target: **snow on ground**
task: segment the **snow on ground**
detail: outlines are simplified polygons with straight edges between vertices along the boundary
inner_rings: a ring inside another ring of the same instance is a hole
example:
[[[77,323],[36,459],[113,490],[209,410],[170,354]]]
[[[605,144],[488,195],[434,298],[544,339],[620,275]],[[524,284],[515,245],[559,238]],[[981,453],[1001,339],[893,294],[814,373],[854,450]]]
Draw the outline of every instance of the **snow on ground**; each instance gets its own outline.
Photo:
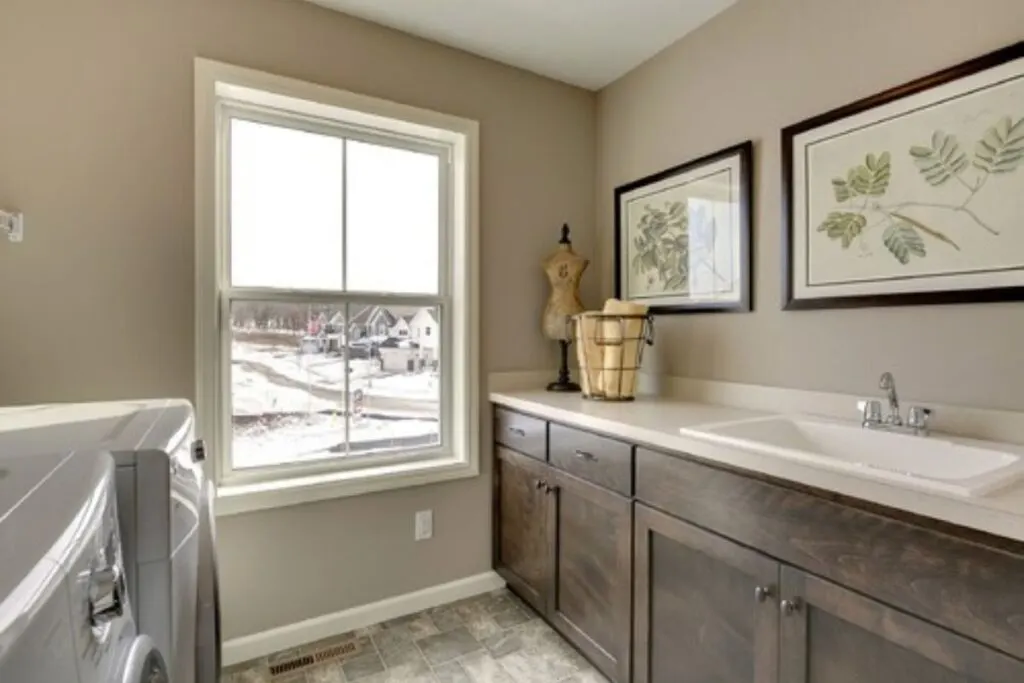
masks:
[[[301,357],[291,348],[241,343],[233,344],[232,403],[235,419],[232,456],[235,468],[245,468],[345,456],[344,364],[341,358],[319,355]],[[420,419],[421,413],[410,418],[407,411],[405,419],[389,419],[367,416],[355,418],[350,425],[349,440],[353,450],[368,453],[425,446],[438,441],[439,425],[436,420]],[[371,396],[421,401],[428,407],[437,408],[437,377],[432,373],[387,376],[380,374],[374,362],[353,359],[350,391],[361,387]],[[328,400],[320,390],[316,395],[311,389],[337,391],[338,400]],[[391,411],[396,418],[403,413]]]
[[[331,458],[344,457],[345,416],[311,415],[285,416],[246,425],[235,425],[232,452],[233,466],[240,469],[287,463],[314,461]],[[439,426],[436,422],[424,420],[399,420],[355,419],[350,428],[350,442],[354,450],[361,450],[365,453],[382,452],[399,447],[425,446],[439,441]],[[334,447],[340,447],[339,452],[331,452]]]
[[[252,416],[273,413],[306,413],[333,410],[344,411],[343,400],[329,401],[315,396],[301,389],[281,386],[270,381],[263,373],[235,364],[232,368],[232,398],[233,416]]]
[[[299,354],[297,348],[283,345],[277,347],[245,342],[234,341],[232,345],[232,357],[234,361],[245,361],[262,366],[294,381],[330,390],[344,391],[345,364],[342,357],[322,354]],[[350,392],[361,389],[369,396],[431,400],[438,400],[440,383],[437,373],[429,371],[410,374],[382,374],[375,361],[354,359],[349,362],[351,370],[349,385]]]

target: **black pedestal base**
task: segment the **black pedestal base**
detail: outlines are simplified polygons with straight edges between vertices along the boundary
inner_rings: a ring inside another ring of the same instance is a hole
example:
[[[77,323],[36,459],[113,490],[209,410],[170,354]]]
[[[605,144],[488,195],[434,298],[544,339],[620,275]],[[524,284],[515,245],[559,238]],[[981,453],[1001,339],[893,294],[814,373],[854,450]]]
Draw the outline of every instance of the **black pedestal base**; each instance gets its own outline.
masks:
[[[547,386],[547,390],[553,392],[578,392],[582,389],[577,383],[570,381],[570,375],[568,367],[568,350],[570,342],[566,340],[559,340],[560,348],[561,363],[556,382],[551,383]]]

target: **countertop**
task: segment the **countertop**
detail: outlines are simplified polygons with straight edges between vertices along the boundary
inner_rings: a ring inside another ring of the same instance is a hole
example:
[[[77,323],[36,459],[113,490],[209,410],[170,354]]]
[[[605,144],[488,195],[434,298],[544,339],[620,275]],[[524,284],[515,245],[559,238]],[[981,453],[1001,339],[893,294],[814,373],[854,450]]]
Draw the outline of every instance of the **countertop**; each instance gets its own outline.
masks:
[[[617,437],[623,440],[669,452],[682,452],[712,464],[721,464],[821,489],[1019,541],[1024,541],[1024,480],[984,497],[969,498],[853,476],[778,457],[713,443],[681,434],[680,428],[699,429],[716,423],[771,416],[773,412],[695,402],[676,398],[640,397],[635,402],[617,403],[588,401],[575,394],[560,394],[537,390],[522,391],[494,391],[489,396],[493,403],[561,423]]]

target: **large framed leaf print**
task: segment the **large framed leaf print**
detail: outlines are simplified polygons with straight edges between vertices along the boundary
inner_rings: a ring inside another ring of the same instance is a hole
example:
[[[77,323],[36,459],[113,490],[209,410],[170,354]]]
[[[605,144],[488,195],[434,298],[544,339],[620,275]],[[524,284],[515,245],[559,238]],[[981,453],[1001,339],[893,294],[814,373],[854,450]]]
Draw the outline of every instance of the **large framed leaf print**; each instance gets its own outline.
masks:
[[[615,190],[616,296],[621,299],[646,304],[652,313],[749,311],[751,306],[750,262],[752,142],[748,141],[624,185]]]
[[[784,307],[788,309],[968,302],[1024,299],[1024,46],[1023,42],[784,129],[782,136],[784,194]]]

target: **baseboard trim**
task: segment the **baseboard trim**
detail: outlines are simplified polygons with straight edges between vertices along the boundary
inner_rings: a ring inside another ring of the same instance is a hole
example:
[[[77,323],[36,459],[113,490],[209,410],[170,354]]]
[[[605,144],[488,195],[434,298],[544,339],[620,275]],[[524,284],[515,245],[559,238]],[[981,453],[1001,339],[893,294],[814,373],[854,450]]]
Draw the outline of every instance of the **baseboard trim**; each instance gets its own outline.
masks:
[[[505,581],[493,571],[487,572],[360,606],[226,641],[223,646],[222,660],[225,667],[253,660],[278,652],[346,633],[353,630],[501,588],[505,586]]]

